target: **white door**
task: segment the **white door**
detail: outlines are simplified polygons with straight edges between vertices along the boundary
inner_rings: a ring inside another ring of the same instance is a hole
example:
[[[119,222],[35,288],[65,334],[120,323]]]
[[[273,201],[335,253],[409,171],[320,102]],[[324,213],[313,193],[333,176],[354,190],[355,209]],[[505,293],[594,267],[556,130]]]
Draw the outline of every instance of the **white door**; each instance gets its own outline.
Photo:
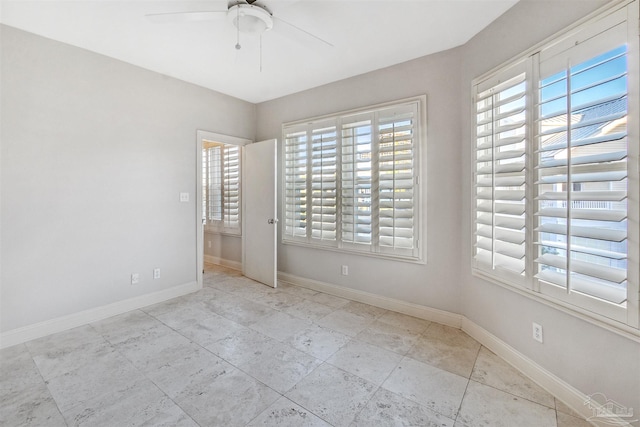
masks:
[[[268,140],[250,144],[244,146],[244,150],[242,167],[243,173],[243,228],[242,232],[243,240],[243,275],[272,287],[277,287],[277,209],[276,204],[277,196],[276,168],[277,140]]]

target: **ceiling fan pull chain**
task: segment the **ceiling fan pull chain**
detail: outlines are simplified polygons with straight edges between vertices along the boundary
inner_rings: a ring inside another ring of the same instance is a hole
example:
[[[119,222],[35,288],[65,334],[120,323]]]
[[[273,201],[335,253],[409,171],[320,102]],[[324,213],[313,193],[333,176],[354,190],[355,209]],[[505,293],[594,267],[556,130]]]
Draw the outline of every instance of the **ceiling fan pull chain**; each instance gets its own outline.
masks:
[[[262,72],[263,64],[263,54],[262,39],[262,35],[261,33],[259,37],[260,47],[260,73]]]
[[[240,50],[241,48],[239,37],[240,31],[240,25],[239,12],[239,8],[236,9],[237,15],[236,21],[237,35],[237,42],[235,46],[236,50]]]

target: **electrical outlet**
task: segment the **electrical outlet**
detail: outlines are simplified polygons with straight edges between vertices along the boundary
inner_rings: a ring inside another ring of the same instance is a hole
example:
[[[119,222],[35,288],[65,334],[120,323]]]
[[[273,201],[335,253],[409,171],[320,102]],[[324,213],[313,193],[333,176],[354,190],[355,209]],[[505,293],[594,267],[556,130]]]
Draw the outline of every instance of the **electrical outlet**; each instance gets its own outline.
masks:
[[[189,193],[187,192],[181,192],[180,195],[180,202],[189,202]]]
[[[161,277],[160,268],[155,268],[153,271],[153,278],[155,279],[159,279]]]
[[[534,322],[532,323],[533,331],[533,339],[541,343],[543,343],[543,331],[542,326]]]
[[[131,276],[131,285],[134,285],[139,283],[140,281],[140,277],[139,273],[132,273]]]
[[[342,265],[341,268],[341,274],[344,276],[348,276],[349,272],[348,271],[348,266],[346,265]]]

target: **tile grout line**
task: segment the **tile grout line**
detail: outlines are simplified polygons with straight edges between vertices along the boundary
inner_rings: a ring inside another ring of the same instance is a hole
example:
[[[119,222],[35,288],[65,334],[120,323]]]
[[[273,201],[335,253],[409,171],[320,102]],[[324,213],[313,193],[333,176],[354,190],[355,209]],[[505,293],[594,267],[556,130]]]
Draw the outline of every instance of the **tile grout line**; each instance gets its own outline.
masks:
[[[158,319],[153,315],[146,313],[148,315],[152,317],[182,336],[200,348],[227,363],[235,369],[243,373],[278,394],[279,396],[276,401],[281,398],[285,398],[301,407],[303,406],[293,401],[284,395],[293,388],[294,388],[297,383],[293,385],[290,389],[283,393],[281,393],[277,390],[274,389],[259,379],[255,377],[230,361],[223,358],[217,355],[205,347],[194,341],[193,341],[188,337],[184,335],[177,329],[175,329]],[[245,425],[248,425],[270,408],[275,401],[269,405],[262,411],[258,413],[255,417],[248,421]],[[214,313],[224,318],[241,326],[251,329],[250,326],[242,325],[232,319],[227,318],[218,313]],[[320,361],[322,362],[298,381],[298,382],[302,381],[305,377],[309,375],[324,363],[326,361]],[[328,422],[318,415],[306,408],[303,408],[306,410],[329,424]],[[258,355],[243,363],[250,363],[250,362],[258,359],[261,355]],[[168,396],[166,396],[182,409],[185,414],[189,415],[180,405]],[[288,346],[288,344],[274,338],[268,337],[275,341]],[[236,296],[252,302],[257,302],[248,299],[240,295],[235,295]],[[233,295],[235,294],[219,289],[222,292],[224,292],[229,295]],[[277,311],[281,311],[272,307],[268,307]],[[319,361],[315,356],[309,355]],[[291,348],[295,350],[300,351],[292,347]]]
[[[404,359],[409,357],[405,354],[400,354],[391,350],[387,350],[377,345],[365,342],[358,339],[357,334],[354,336],[347,336],[351,339],[344,344],[329,356],[319,365],[298,381],[296,385],[300,382],[306,377],[325,363],[333,367],[349,374],[353,375],[366,381],[372,384],[372,382],[355,374],[343,370],[343,369],[336,366],[327,361],[329,359],[350,343],[354,341],[360,342],[365,344],[374,346],[379,348],[393,353],[402,356],[400,360],[396,365],[380,384],[376,384],[376,388],[375,389],[359,411],[353,416],[352,422],[356,420],[359,415],[366,407],[376,393],[381,389],[387,390],[382,387],[382,386],[385,381],[395,372]],[[374,323],[384,316],[389,310],[385,310],[385,312],[378,316],[375,316],[367,326],[362,330],[364,331]],[[429,322],[421,332],[419,336],[422,337],[431,326],[432,326],[433,322]],[[336,311],[343,309],[344,305],[337,308],[326,306],[332,309],[332,311],[318,320],[320,320],[325,317]],[[298,402],[292,401],[293,402],[328,423],[328,421],[299,404]],[[425,407],[428,410],[433,413],[443,416],[446,418],[451,419],[442,414],[438,412]],[[357,316],[365,318],[364,316],[361,316],[357,313],[353,313],[347,310],[343,310]],[[300,297],[304,300],[315,302],[311,300],[304,297]],[[314,321],[312,321],[312,324],[322,327],[323,326],[319,325]],[[253,301],[240,295],[236,295],[247,300]],[[286,395],[286,391],[282,396],[290,400]],[[389,325],[394,326],[393,324],[382,321],[384,323]],[[407,353],[417,344],[416,342],[407,352]],[[422,407],[423,405],[417,402],[414,402]],[[289,391],[296,387],[294,385]],[[333,330],[336,332],[341,333],[343,332]],[[322,294],[321,292],[317,292],[316,294]],[[328,328],[330,330],[334,329]],[[282,343],[286,345],[283,341]],[[394,394],[396,393],[390,392]]]
[[[204,309],[212,314],[205,319],[212,319],[217,316],[245,328],[267,337],[275,342],[311,357],[320,362],[317,366],[296,381],[294,385],[286,391],[281,393],[226,359],[216,354],[211,350],[190,338],[182,332],[189,327],[200,324],[203,320],[198,317],[194,319],[190,317],[177,317],[179,323],[180,319],[194,320],[195,324],[186,326],[179,328],[170,326],[166,323],[168,319],[161,320],[157,317],[174,312],[174,306],[163,313],[151,314],[144,310],[148,307],[132,310],[127,313],[138,312],[152,319],[160,325],[183,338],[194,348],[194,352],[203,350],[237,370],[268,389],[273,391],[278,397],[264,409],[247,422],[247,426],[266,412],[277,401],[284,398],[307,411],[330,425],[332,424],[315,413],[286,396],[286,394],[291,392],[298,384],[322,366],[326,365],[375,385],[375,387],[362,406],[351,418],[352,423],[359,417],[375,396],[381,389],[398,396],[404,397],[382,387],[398,369],[399,366],[406,360],[414,360],[462,377],[466,379],[465,389],[456,411],[456,415],[453,421],[456,426],[461,423],[460,414],[465,401],[468,397],[469,387],[472,381],[477,384],[479,384],[545,408],[554,410],[555,419],[556,425],[559,421],[558,418],[559,412],[557,409],[557,399],[554,395],[554,407],[550,407],[535,401],[517,395],[501,388],[487,384],[472,378],[478,364],[478,359],[483,346],[481,344],[475,353],[474,362],[468,377],[464,377],[460,375],[434,365],[428,362],[422,362],[409,356],[412,350],[417,346],[419,342],[436,323],[434,322],[429,322],[406,352],[401,354],[375,344],[363,341],[357,337],[362,333],[367,330],[376,322],[386,314],[387,310],[382,314],[373,318],[372,320],[368,317],[349,311],[344,308],[348,303],[336,308],[319,303],[305,296],[305,297],[279,289],[277,292],[295,296],[302,300],[294,305],[308,301],[323,305],[332,311],[318,319],[312,320],[303,318],[289,313],[282,307],[277,307],[278,299],[274,299],[275,303],[272,305],[261,303],[259,299],[259,295],[254,299],[250,299],[251,291],[243,293],[234,293],[224,289],[206,285],[205,283],[205,287],[191,294],[195,298],[184,300],[190,304],[202,302],[200,298],[197,297],[198,293],[205,289],[213,289],[227,295],[247,301],[286,315],[296,319],[309,320],[310,326],[314,326],[345,335],[348,339],[329,355],[325,358],[321,359],[312,354],[294,347],[289,343],[289,339],[294,337],[299,333],[295,333],[288,338],[280,339],[271,337],[251,327],[261,321],[254,321],[247,325],[240,323],[233,319],[227,317],[209,308]],[[350,344],[355,342],[369,345],[381,350],[402,356],[381,382],[374,382],[334,365],[327,361]],[[369,324],[353,336],[321,325],[316,322],[340,310],[366,319],[371,320]],[[126,356],[117,345],[111,341],[92,324],[88,324],[92,331],[96,333],[108,347],[126,360],[143,378],[151,383],[165,397],[179,408],[188,419],[192,420],[195,424],[199,425],[186,410],[183,409],[181,405],[172,398],[154,381],[148,375],[152,372],[151,370],[145,371],[135,365],[133,360]],[[58,403],[51,393],[48,384],[44,379],[43,373],[36,363],[33,353],[25,343],[24,347],[33,364],[37,370],[40,378],[45,384],[48,394],[55,404],[58,412],[66,424],[69,425],[66,418],[62,413]],[[423,405],[423,404],[412,399],[406,399],[432,412],[448,419],[452,419],[440,413]],[[169,365],[181,359],[181,356],[176,356],[160,366]],[[228,278],[216,283],[220,285],[242,276],[228,276]],[[243,365],[256,360],[262,355],[255,355],[247,361],[239,363]],[[391,323],[382,322],[391,326],[397,326]],[[188,309],[186,314],[191,315]],[[263,316],[260,313],[258,317]],[[75,407],[81,404],[79,402]],[[70,372],[74,372],[73,368]],[[315,295],[323,293],[316,293]],[[288,331],[291,329],[284,329]],[[151,419],[154,415],[146,421]]]
[[[467,379],[467,383],[462,398],[458,407],[454,421],[454,425],[458,422],[458,418],[459,418],[464,401],[467,395],[468,389],[470,384],[472,380],[471,379],[472,376],[478,361],[478,357],[482,346],[481,344],[476,353],[473,366],[470,373],[468,378]]]
[[[37,364],[35,360],[34,356],[32,352],[26,344],[27,343],[23,343],[23,345],[28,354],[42,381],[42,382],[46,389],[49,396],[52,400],[55,405],[57,410],[61,417],[64,421],[67,426],[69,426],[67,419],[62,412],[58,403],[58,402],[53,395],[49,387],[48,381],[44,379],[44,377],[40,368]]]

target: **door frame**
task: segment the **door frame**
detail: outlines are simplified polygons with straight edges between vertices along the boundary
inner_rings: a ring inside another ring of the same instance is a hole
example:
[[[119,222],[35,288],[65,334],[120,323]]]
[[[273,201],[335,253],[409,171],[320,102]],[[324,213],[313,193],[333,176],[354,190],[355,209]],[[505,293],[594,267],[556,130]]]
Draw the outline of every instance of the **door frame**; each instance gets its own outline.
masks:
[[[253,142],[252,140],[198,129],[196,133],[196,196],[196,272],[197,282],[199,287],[203,287],[204,251],[204,229],[202,221],[203,210],[202,207],[203,202],[202,173],[202,151],[204,141],[213,141],[233,145],[244,146]],[[245,241],[243,236],[242,241]]]

